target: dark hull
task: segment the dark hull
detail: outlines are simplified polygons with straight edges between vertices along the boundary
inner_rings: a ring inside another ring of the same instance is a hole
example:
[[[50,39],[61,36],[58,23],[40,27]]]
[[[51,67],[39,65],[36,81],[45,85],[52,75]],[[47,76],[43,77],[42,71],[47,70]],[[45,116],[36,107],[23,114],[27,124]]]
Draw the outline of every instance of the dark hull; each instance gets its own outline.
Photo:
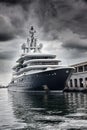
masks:
[[[34,74],[24,75],[17,79],[14,83],[12,82],[9,84],[8,89],[12,91],[31,91],[29,90],[37,91],[41,91],[46,90],[44,91],[53,90],[63,90],[66,85],[66,82],[69,77],[70,77],[71,73],[74,70],[71,68],[63,68],[59,69],[56,69],[42,72]]]

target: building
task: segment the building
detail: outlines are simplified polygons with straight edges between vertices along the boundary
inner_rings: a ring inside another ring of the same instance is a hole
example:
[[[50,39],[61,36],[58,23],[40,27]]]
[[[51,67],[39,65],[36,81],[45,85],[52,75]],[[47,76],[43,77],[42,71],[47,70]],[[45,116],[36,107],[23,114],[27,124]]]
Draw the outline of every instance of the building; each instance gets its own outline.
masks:
[[[68,82],[68,88],[72,90],[72,89],[76,90],[80,90],[85,89],[87,88],[87,62],[84,62],[80,63],[72,65],[72,67],[76,68],[75,69],[72,75],[71,76],[70,80]]]

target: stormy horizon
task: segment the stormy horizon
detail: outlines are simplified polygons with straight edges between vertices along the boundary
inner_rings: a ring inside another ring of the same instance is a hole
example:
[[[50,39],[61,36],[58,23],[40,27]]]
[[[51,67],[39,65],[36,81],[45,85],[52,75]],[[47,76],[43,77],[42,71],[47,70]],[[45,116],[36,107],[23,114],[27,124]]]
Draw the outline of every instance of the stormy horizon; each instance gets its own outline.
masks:
[[[43,52],[48,52],[54,54],[56,54],[58,59],[61,60],[64,65],[69,65],[84,61],[87,61],[86,59],[87,53],[87,13],[86,15],[87,9],[87,0],[0,0],[0,84],[8,84],[11,79],[12,73],[12,68],[15,64],[16,59],[18,58],[20,54],[21,44],[26,41],[26,37],[28,36],[28,32],[31,25],[35,27],[39,41],[39,42],[43,43]]]

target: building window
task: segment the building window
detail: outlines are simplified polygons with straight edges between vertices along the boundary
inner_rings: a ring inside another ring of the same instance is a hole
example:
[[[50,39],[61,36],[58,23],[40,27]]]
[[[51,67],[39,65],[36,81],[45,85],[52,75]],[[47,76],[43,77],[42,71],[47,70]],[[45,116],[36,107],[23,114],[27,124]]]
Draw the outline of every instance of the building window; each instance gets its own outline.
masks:
[[[70,81],[70,87],[73,87],[72,80],[71,78]]]
[[[80,87],[83,87],[83,79],[81,77],[79,80]]]
[[[77,71],[77,67],[75,67],[74,73],[78,72]]]
[[[74,84],[76,88],[77,86],[77,79],[74,79]]]
[[[83,72],[83,66],[79,66],[78,69],[79,72]]]
[[[84,65],[84,71],[87,71],[87,65]]]
[[[87,76],[85,79],[85,84],[87,88]]]

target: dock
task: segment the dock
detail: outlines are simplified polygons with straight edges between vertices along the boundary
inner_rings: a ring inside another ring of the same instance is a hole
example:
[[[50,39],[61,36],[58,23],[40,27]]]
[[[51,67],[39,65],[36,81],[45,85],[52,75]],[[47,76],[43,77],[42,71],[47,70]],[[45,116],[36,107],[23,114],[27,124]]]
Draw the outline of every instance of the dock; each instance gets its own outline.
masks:
[[[66,88],[62,91],[65,92],[82,92],[87,93],[87,88],[74,88],[76,87],[72,88],[70,88],[66,87],[68,88],[64,87]]]

